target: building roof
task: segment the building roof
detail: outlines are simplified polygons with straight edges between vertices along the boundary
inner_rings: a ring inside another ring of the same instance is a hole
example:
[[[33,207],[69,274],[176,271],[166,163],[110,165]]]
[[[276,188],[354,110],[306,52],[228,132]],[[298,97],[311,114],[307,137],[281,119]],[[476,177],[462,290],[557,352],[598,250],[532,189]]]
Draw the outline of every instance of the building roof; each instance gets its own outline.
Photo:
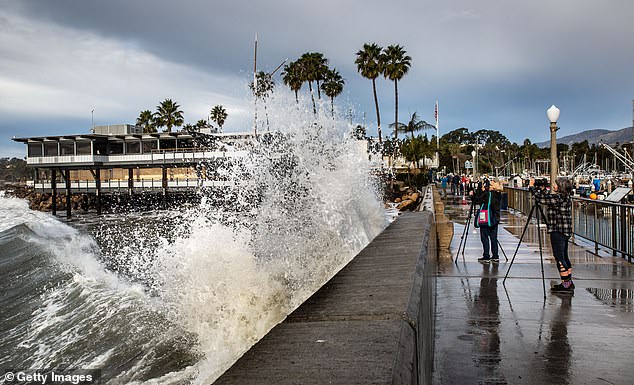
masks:
[[[182,138],[184,139],[193,138],[192,134],[185,132],[163,132],[159,133],[127,134],[96,134],[92,133],[88,134],[61,135],[57,136],[16,137],[11,138],[14,141],[24,143],[35,142],[52,141],[75,140],[75,141],[104,139],[111,140],[134,140],[156,138]],[[247,138],[254,135],[251,133],[246,133],[232,132],[230,133],[213,133],[209,134],[201,133],[195,133],[202,135],[223,138]]]

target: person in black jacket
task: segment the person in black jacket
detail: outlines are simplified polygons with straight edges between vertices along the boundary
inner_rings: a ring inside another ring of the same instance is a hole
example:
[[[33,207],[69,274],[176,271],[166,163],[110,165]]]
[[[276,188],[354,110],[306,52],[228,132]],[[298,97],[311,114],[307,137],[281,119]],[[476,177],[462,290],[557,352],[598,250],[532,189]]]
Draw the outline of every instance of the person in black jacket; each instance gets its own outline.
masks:
[[[568,242],[573,233],[572,220],[572,183],[569,179],[560,177],[555,180],[554,189],[549,192],[544,189],[534,189],[535,180],[531,179],[529,185],[530,189],[538,202],[546,208],[547,222],[547,231],[550,236],[552,251],[557,263],[557,266],[562,282],[551,288],[552,292],[569,293],[574,293],[575,286],[572,280],[572,265],[568,255]]]
[[[478,190],[477,188],[473,195],[474,203],[476,210],[475,226],[480,228],[480,236],[483,247],[483,256],[477,260],[483,263],[493,262],[498,264],[499,260],[497,233],[500,220],[500,215],[501,193],[502,189],[499,183],[495,181],[490,183],[487,179]]]

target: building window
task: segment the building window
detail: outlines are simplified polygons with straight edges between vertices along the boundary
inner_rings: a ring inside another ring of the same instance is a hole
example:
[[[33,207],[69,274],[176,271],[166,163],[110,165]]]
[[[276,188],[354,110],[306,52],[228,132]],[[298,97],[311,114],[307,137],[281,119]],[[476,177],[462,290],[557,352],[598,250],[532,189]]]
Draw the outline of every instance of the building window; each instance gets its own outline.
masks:
[[[91,142],[87,141],[80,141],[76,142],[77,151],[77,155],[92,155],[91,152]]]
[[[126,154],[139,154],[140,152],[140,142],[126,142]]]
[[[176,148],[176,141],[173,139],[161,139],[160,142],[160,149],[163,150],[175,150]]]
[[[58,142],[45,142],[44,145],[44,156],[58,156]]]
[[[108,154],[110,155],[111,154],[115,155],[119,154],[123,154],[123,142],[118,142],[110,141],[109,144]]]
[[[41,157],[42,155],[42,143],[29,143],[28,146],[28,156],[31,157]]]
[[[192,139],[178,139],[178,148],[181,149],[190,149],[195,147]]]
[[[74,142],[70,141],[64,141],[60,142],[60,155],[65,156],[75,155],[74,154]]]
[[[152,140],[150,141],[144,141],[143,144],[143,153],[151,153],[152,151],[157,149],[158,145],[157,140]]]

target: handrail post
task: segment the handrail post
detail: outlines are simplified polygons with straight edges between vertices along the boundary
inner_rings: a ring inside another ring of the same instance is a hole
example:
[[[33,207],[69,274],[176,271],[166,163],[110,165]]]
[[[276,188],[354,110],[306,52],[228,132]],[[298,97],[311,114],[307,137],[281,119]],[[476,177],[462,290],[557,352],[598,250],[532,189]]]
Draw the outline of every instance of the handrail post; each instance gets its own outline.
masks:
[[[598,210],[597,203],[594,203],[594,232],[593,236],[595,243],[595,254],[599,255],[598,254],[598,252],[599,246],[598,248],[599,229],[598,216],[597,212]]]
[[[611,212],[612,216],[611,224],[612,236],[613,256],[617,256],[618,241],[617,222],[617,206],[613,205],[612,208]]]
[[[627,223],[627,214],[626,216],[627,211],[625,206],[621,206],[621,214],[619,220],[621,240],[621,247],[622,257],[625,258],[626,254],[628,237],[626,236],[628,228]],[[628,257],[628,261],[631,262],[631,249],[629,254],[627,252]],[[631,215],[631,209],[630,212]]]

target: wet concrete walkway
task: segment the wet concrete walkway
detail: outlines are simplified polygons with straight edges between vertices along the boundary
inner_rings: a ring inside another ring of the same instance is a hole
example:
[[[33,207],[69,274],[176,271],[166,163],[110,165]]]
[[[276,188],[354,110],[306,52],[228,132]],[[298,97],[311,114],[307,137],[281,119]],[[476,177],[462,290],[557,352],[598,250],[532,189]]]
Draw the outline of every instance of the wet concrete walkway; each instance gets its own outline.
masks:
[[[465,255],[453,264],[469,206],[450,196],[446,201],[445,210],[455,221],[451,255],[441,255],[437,270],[436,337],[433,384],[634,384],[634,265],[619,257],[593,255],[593,246],[569,245],[576,289],[574,296],[550,294],[550,284],[559,282],[545,228],[541,230],[546,244],[543,249],[547,294],[544,300],[536,224],[530,224],[505,284],[502,283],[526,221],[526,217],[503,212],[499,232],[499,240],[509,259],[505,261],[502,253],[500,264],[482,264],[477,261],[482,252],[478,230],[473,228],[467,238]]]

